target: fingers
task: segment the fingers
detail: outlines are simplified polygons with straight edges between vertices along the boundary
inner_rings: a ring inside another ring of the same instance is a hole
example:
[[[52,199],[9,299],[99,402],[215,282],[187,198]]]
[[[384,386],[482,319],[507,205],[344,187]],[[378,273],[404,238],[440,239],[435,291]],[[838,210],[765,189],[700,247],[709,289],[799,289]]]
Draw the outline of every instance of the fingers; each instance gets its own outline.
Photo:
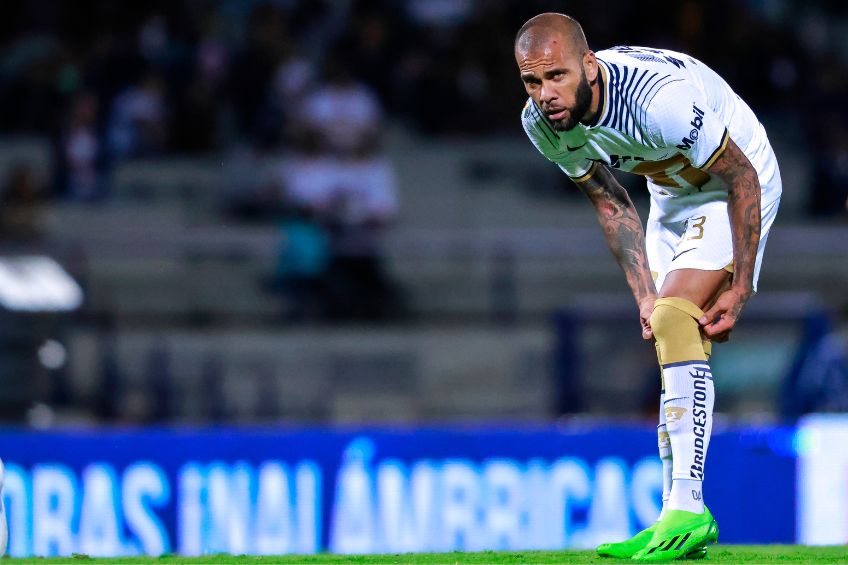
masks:
[[[702,328],[702,333],[710,339],[717,342],[723,342],[727,341],[736,321],[736,315],[730,312],[738,312],[738,308],[734,307],[736,303],[729,291],[721,295],[712,307],[705,311],[698,321]]]
[[[704,313],[698,321],[700,325],[707,326],[717,319],[718,317],[727,311],[723,308],[721,308],[717,303],[714,305]]]
[[[653,337],[653,333],[650,324],[649,317],[640,316],[640,322],[642,329],[642,338],[645,340],[651,340]]]
[[[705,334],[711,339],[715,339],[725,333],[729,333],[733,329],[735,321],[725,316],[724,316],[716,322],[705,325],[703,329]]]

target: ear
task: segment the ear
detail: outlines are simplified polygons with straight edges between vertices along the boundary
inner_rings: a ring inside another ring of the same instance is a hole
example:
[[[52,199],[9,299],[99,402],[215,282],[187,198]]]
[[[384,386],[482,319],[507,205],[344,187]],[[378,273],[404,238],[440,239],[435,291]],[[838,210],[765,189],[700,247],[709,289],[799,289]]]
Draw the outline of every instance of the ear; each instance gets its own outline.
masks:
[[[585,53],[582,60],[583,68],[586,78],[589,83],[594,83],[597,77],[599,71],[597,61],[594,52],[590,50]]]

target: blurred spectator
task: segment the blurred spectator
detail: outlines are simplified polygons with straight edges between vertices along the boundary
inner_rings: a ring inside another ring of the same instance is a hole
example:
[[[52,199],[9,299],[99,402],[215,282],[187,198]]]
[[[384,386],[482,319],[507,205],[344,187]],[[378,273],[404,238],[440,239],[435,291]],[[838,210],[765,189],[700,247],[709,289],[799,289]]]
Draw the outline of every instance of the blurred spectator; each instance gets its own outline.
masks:
[[[144,157],[161,154],[166,145],[166,105],[164,87],[161,77],[152,72],[145,75],[142,79],[119,94],[113,103],[110,115],[108,136],[110,153],[117,158]]]
[[[326,279],[329,254],[329,248],[327,234],[319,223],[303,210],[293,212],[281,222],[281,248],[275,280],[276,285],[282,290],[287,302],[284,317],[285,321],[297,321],[323,319],[329,317],[331,312],[330,298],[327,292]]]
[[[382,248],[384,231],[394,219],[397,212],[397,193],[394,172],[388,160],[379,156],[373,143],[366,142],[357,147],[353,156],[338,165],[338,184],[335,189],[327,221],[331,240],[332,257],[328,268],[327,279],[333,301],[333,315],[338,318],[353,319],[382,320],[402,315],[403,303],[400,289],[385,268]]]
[[[0,197],[0,235],[6,242],[28,243],[38,240],[43,234],[43,221],[44,187],[30,165],[24,163],[20,163],[13,166],[4,180]]]
[[[288,213],[281,222],[282,244],[276,275],[278,283],[289,303],[286,317],[291,320],[328,318],[331,306],[326,284],[326,278],[330,252],[328,235],[325,229],[325,222],[337,182],[337,164],[335,159],[327,154],[316,131],[302,130],[295,140],[294,152],[288,157],[280,161],[274,172],[274,185],[282,202],[289,208]]]
[[[303,127],[312,129],[322,136],[324,142],[330,149],[343,154],[354,152],[361,145],[370,143],[379,136],[382,123],[382,109],[374,91],[366,85],[355,80],[348,66],[338,55],[327,62],[324,71],[324,78],[317,90],[306,99],[299,119]]]
[[[218,20],[213,15],[208,15],[203,23],[204,28],[202,36],[199,40],[196,52],[196,65],[200,80],[207,84],[217,87],[225,81],[231,54],[227,44],[220,36]]]
[[[99,104],[96,95],[90,92],[82,92],[73,99],[68,120],[60,135],[57,159],[58,173],[58,192],[69,199],[84,201],[93,200],[106,195],[104,147],[98,136],[97,119]]]
[[[335,217],[345,224],[381,228],[391,223],[395,218],[398,207],[396,181],[394,170],[389,160],[379,154],[372,144],[364,143],[345,161],[339,165],[340,181],[335,198]]]
[[[297,110],[302,103],[309,88],[313,86],[315,75],[315,70],[311,61],[297,52],[295,45],[286,45],[284,53],[279,64],[274,72],[272,84],[272,96],[276,105],[284,112]]]
[[[278,274],[294,308],[292,312],[295,318],[308,317],[305,313],[335,319],[383,319],[398,314],[401,308],[399,291],[383,266],[382,242],[384,229],[391,223],[397,212],[397,196],[395,176],[390,162],[378,154],[373,136],[353,148],[349,156],[341,157],[331,151],[318,131],[302,130],[297,140],[297,150],[278,166],[276,179],[284,201],[292,212],[283,222],[283,246]]]
[[[328,217],[339,182],[339,160],[327,151],[322,138],[316,130],[305,129],[300,131],[294,141],[294,150],[289,157],[281,160],[276,168],[276,183],[282,199],[295,209],[306,211],[309,215],[319,218]]]

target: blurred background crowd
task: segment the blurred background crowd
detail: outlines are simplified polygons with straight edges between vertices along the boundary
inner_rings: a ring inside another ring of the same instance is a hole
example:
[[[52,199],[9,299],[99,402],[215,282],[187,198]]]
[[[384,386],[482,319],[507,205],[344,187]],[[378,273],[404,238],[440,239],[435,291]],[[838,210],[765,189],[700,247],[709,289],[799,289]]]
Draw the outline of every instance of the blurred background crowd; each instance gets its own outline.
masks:
[[[669,48],[694,55],[718,71],[751,106],[766,126],[781,162],[786,195],[760,286],[782,292],[763,298],[762,319],[726,358],[747,384],[727,391],[726,411],[788,417],[818,407],[845,408],[844,331],[848,305],[844,292],[848,231],[848,5],[831,1],[761,0],[606,2],[438,0],[187,0],[124,2],[99,0],[4,1],[0,11],[0,249],[12,261],[2,267],[21,274],[20,257],[53,257],[79,284],[86,299],[71,312],[41,314],[3,304],[3,419],[46,425],[63,420],[180,421],[348,421],[495,418],[547,419],[565,413],[644,415],[655,402],[653,359],[639,345],[599,366],[609,336],[636,318],[622,282],[578,194],[525,140],[517,116],[525,98],[512,57],[513,34],[527,18],[542,11],[564,11],[581,21],[593,50],[623,44]],[[647,211],[640,178],[624,181]],[[636,385],[627,371],[642,366]]]
[[[794,143],[813,156],[804,213],[845,217],[846,110],[841,102],[846,91],[845,6],[832,2],[763,1],[608,3],[603,11],[587,4],[546,1],[484,3],[475,0],[245,1],[113,2],[38,0],[3,5],[0,129],[5,135],[35,134],[49,136],[54,147],[54,166],[43,196],[92,201],[110,196],[110,172],[120,161],[169,155],[215,154],[245,145],[256,156],[286,156],[298,163],[323,157],[367,165],[377,189],[367,215],[390,217],[395,207],[389,175],[378,166],[382,130],[395,122],[423,136],[515,134],[515,110],[524,100],[512,59],[512,40],[516,27],[528,17],[545,10],[566,10],[584,24],[594,50],[620,44],[655,45],[687,52],[715,67],[764,119],[789,122],[795,132]],[[298,186],[296,171],[281,169],[274,179],[282,199],[310,209],[327,208],[335,195],[318,195],[322,188]],[[7,174],[6,185],[26,186],[26,174],[19,169]]]

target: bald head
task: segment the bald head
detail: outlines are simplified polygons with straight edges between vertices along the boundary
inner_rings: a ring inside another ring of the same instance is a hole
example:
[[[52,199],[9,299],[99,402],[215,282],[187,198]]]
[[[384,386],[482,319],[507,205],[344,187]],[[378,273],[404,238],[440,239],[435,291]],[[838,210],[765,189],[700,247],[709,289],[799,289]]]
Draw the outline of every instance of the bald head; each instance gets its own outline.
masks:
[[[530,19],[519,29],[515,39],[515,49],[517,53],[525,53],[533,51],[554,39],[562,39],[565,48],[575,55],[581,56],[589,50],[587,42],[582,28],[578,22],[569,16],[558,13],[542,13]]]
[[[521,27],[515,38],[515,56],[523,83],[528,94],[557,130],[566,131],[573,129],[580,122],[586,123],[595,115],[599,103],[598,66],[594,53],[590,51],[581,27],[575,20],[562,14],[552,13],[543,13],[532,18]]]

